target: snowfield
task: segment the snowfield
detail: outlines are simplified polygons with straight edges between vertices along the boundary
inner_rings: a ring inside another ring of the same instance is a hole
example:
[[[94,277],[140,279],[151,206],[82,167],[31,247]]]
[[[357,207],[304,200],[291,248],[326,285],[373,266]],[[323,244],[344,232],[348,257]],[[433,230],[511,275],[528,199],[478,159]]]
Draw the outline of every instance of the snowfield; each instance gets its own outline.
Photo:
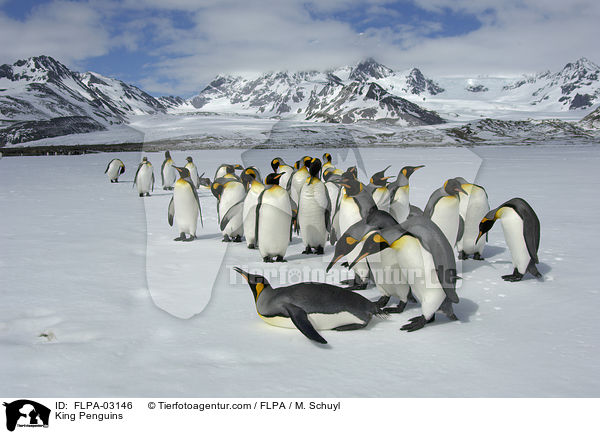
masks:
[[[328,345],[313,344],[297,330],[271,327],[258,318],[250,288],[230,270],[234,265],[272,273],[270,281],[274,287],[308,273],[330,279],[343,278],[337,265],[327,277],[323,272],[333,253],[329,245],[324,258],[301,255],[302,241],[295,235],[284,264],[262,264],[257,251],[248,250],[245,244],[223,244],[217,224],[216,202],[208,190],[199,189],[204,225],[198,229],[198,240],[190,243],[175,243],[176,230],[167,224],[167,206],[171,195],[160,188],[161,153],[130,153],[0,158],[0,245],[0,354],[0,394],[7,396],[97,397],[101,396],[304,397],[598,397],[600,393],[600,331],[595,320],[600,303],[600,287],[596,279],[599,234],[597,222],[600,148],[566,143],[562,146],[383,148],[331,149],[335,162],[342,168],[358,163],[362,180],[391,163],[388,173],[396,175],[403,165],[427,165],[411,177],[411,202],[423,208],[431,192],[450,177],[461,176],[486,187],[492,208],[517,195],[529,201],[541,220],[540,266],[543,282],[530,277],[519,283],[504,282],[499,276],[513,271],[500,223],[491,230],[484,262],[464,261],[456,314],[461,321],[450,322],[440,313],[435,322],[412,334],[398,329],[421,311],[412,303],[404,313],[374,320],[364,329],[346,332],[322,331]],[[191,154],[200,172],[212,178],[219,163],[230,162],[259,165],[264,177],[270,170],[268,163],[276,155],[291,163],[306,153],[321,156],[323,149],[284,149],[276,150],[214,150],[171,152],[177,164]],[[153,196],[139,199],[130,182],[143,155],[153,163],[157,182]],[[121,158],[127,167],[118,184],[110,184],[103,172],[111,158]],[[380,297],[375,288],[360,292],[371,300]]]

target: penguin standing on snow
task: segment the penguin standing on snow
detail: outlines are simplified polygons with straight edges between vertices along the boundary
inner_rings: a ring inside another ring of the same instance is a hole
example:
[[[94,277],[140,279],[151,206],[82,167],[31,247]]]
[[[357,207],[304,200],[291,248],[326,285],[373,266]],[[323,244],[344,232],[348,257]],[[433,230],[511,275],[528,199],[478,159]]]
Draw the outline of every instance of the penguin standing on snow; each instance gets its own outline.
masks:
[[[222,177],[215,180],[210,188],[213,194],[217,199],[217,208],[219,219],[220,228],[223,234],[223,242],[242,242],[241,238],[243,234],[243,206],[246,195],[246,191],[241,181],[234,177]]]
[[[256,228],[255,233],[257,238],[258,248],[261,256],[265,262],[273,262],[273,257],[278,262],[284,262],[284,257],[291,239],[292,221],[292,206],[288,191],[277,184],[283,175],[283,173],[270,173],[265,180],[265,188],[258,198],[256,209]]]
[[[366,326],[374,315],[379,317],[384,313],[372,302],[358,294],[330,284],[313,282],[304,282],[274,289],[263,276],[249,273],[235,266],[235,271],[242,275],[249,285],[254,297],[257,313],[268,324],[279,327],[296,328],[309,339],[322,344],[328,343],[316,330],[332,330],[343,331],[360,329]]]
[[[134,186],[137,186],[138,193],[140,197],[146,196],[150,196],[150,191],[153,191],[154,185],[154,174],[152,164],[148,161],[147,157],[143,157],[142,161],[138,167],[134,179]]]
[[[407,219],[410,212],[409,191],[409,178],[418,169],[425,167],[423,164],[419,166],[406,166],[401,169],[395,181],[391,183],[388,187],[391,196],[390,205],[390,212],[395,219],[400,223]]]
[[[119,176],[125,172],[125,166],[121,159],[114,159],[109,162],[104,173],[107,175],[111,183],[118,183]]]
[[[335,167],[332,162],[332,157],[330,153],[324,153],[322,157],[323,159],[322,169],[324,173],[327,169],[334,169],[335,171]]]
[[[459,193],[463,193],[467,196],[467,192],[461,187],[461,183],[455,179],[448,179],[442,187],[432,193],[424,210],[424,215],[432,220],[443,232],[452,247],[456,245],[457,240],[461,238],[464,230],[464,222],[460,214]]]
[[[189,157],[186,157],[187,164],[186,162],[185,168],[187,168],[190,174],[190,179],[191,179],[194,186],[194,188],[198,188],[200,184],[200,178],[196,167],[191,156],[187,156]]]
[[[503,280],[513,282],[520,281],[527,271],[537,278],[543,277],[535,265],[539,263],[538,253],[540,238],[540,222],[532,207],[524,200],[520,198],[513,198],[487,213],[480,223],[478,240],[491,229],[496,220],[500,219],[506,242],[511,253],[514,270],[512,274],[502,276]]]
[[[482,254],[485,246],[485,237],[478,238],[479,228],[479,223],[490,210],[487,193],[483,187],[475,184],[469,183],[462,177],[455,178],[461,185],[462,189],[469,194],[459,193],[459,199],[460,203],[459,210],[460,215],[464,222],[464,229],[462,235],[457,242],[457,249],[459,253],[459,259],[466,260],[472,255],[474,260],[483,260]]]
[[[313,248],[315,254],[323,254],[329,230],[330,222],[331,205],[327,189],[324,184],[320,179],[321,162],[317,157],[310,160],[309,176],[301,190],[298,206],[298,223],[300,227],[300,232],[305,248],[302,254],[309,254],[313,253]]]
[[[286,164],[281,157],[275,157],[271,162],[271,166],[274,172],[278,173],[282,173],[282,175],[279,179],[279,185],[283,187],[283,188],[287,188],[289,182],[294,172],[294,168]]]
[[[196,232],[198,216],[200,216],[201,223],[203,226],[200,202],[196,190],[191,180],[189,170],[184,167],[174,167],[180,173],[180,178],[175,182],[173,195],[168,206],[168,222],[171,227],[175,221],[181,235],[173,240],[178,241],[193,241],[196,237]],[[186,234],[191,235],[186,239]]]
[[[172,159],[169,151],[165,151],[165,159],[162,164],[161,169],[161,174],[163,190],[173,190],[174,185],[176,181],[178,172],[174,167],[174,163]]]
[[[391,197],[390,192],[387,186],[387,180],[391,178],[384,176],[386,171],[391,165],[381,171],[376,173],[371,177],[370,182],[366,187],[371,193],[376,204],[378,209],[389,212],[390,206],[390,199]]]
[[[427,218],[422,217],[412,217],[397,226],[392,226],[370,234],[364,242],[362,250],[355,262],[388,248],[394,249],[395,255],[395,260],[402,273],[402,281],[408,284],[397,287],[404,293],[396,293],[403,304],[398,306],[402,308],[406,303],[408,295],[406,291],[409,285],[412,293],[421,306],[422,315],[410,319],[401,329],[411,332],[424,327],[426,323],[434,321],[436,311],[441,310],[450,320],[457,320],[452,304],[460,302],[456,290],[457,275],[453,249],[448,242],[441,230]]]
[[[217,169],[215,173],[214,179],[217,179],[223,177],[238,177],[235,173],[236,170],[243,170],[243,167],[239,164],[221,164]]]
[[[310,163],[313,158],[306,156],[297,162],[298,168],[293,174],[289,183],[289,188],[290,196],[293,202],[297,204],[299,201],[300,193],[307,179],[310,175],[309,170]]]
[[[252,172],[245,169],[241,175],[241,179],[247,192],[243,206],[243,229],[248,249],[255,249],[257,244],[256,239],[256,209],[259,197],[265,187],[257,178],[258,177],[252,175]]]

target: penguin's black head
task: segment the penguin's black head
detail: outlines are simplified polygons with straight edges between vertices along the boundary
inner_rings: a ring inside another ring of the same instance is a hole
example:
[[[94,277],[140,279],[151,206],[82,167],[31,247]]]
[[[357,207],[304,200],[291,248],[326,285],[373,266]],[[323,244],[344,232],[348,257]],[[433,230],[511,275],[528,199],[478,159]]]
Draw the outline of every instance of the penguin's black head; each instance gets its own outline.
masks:
[[[271,173],[266,177],[265,182],[265,184],[270,185],[279,185],[279,183],[280,177],[284,174],[282,173]]]
[[[358,262],[363,259],[370,255],[378,253],[391,246],[386,239],[383,238],[380,233],[374,232],[367,235],[364,239],[363,246],[360,253],[355,259],[349,266],[351,269]]]
[[[359,221],[348,228],[348,230],[339,238],[335,244],[334,254],[332,260],[327,266],[326,271],[330,270],[332,266],[345,256],[352,252],[356,247],[360,241],[366,230],[363,222]]]
[[[330,163],[332,162],[332,157],[330,153],[324,153],[323,156],[323,161]]]
[[[267,287],[270,287],[270,284],[264,276],[249,273],[245,271],[238,267],[232,268],[238,273],[246,280],[250,287],[256,301],[261,292]]]
[[[347,172],[342,175],[340,182],[339,180],[339,185],[345,187],[347,196],[354,196],[361,192],[363,187],[361,183],[354,177]]]
[[[373,175],[370,180],[371,183],[377,186],[383,187],[387,184],[387,180],[391,178],[390,176],[386,177],[383,175],[385,175],[385,171],[390,167],[392,166],[387,166],[386,168],[381,171],[374,174]]]
[[[326,181],[330,180],[331,176],[335,174],[335,170],[332,168],[327,168],[323,174],[323,180]],[[333,183],[333,180],[332,181]]]
[[[402,175],[408,179],[415,171],[426,166],[422,165],[418,165],[420,166],[406,166],[402,168],[398,176],[399,177]]]
[[[142,162],[144,162],[144,163],[148,161],[148,158],[147,157],[143,157]]]
[[[478,242],[481,237],[489,232],[493,226],[497,218],[496,215],[498,209],[495,209],[490,211],[484,216],[479,225],[479,233],[476,242]]]
[[[235,167],[232,165],[228,164],[224,166],[227,174],[235,174]]]
[[[189,157],[186,157],[186,161],[188,161],[190,163],[194,162],[193,161],[192,157],[191,156],[187,156]]]
[[[301,160],[301,167],[303,167],[310,168],[311,160],[312,162],[312,157],[308,156],[304,156]]]
[[[211,184],[211,192],[216,199],[220,201],[222,195],[224,190],[224,185],[220,182],[217,180]],[[219,180],[223,179],[224,178],[219,178]]]
[[[243,184],[247,191],[248,189],[249,191],[250,186],[255,179],[255,176],[246,171],[244,171],[241,175],[240,177]]]
[[[236,164],[233,166],[235,170],[242,170],[244,169],[242,165],[238,164]]]
[[[444,183],[444,189],[448,195],[451,195],[458,196],[461,192],[467,195],[468,193],[462,188],[461,184],[457,179],[453,178],[448,180]]]
[[[353,178],[357,179],[358,177],[358,171],[356,167],[357,166],[350,166],[344,173],[344,175],[348,174],[352,176]]]
[[[274,172],[277,172],[279,166],[285,164],[283,160],[281,158],[277,157],[271,161],[271,166]]]
[[[316,158],[312,158],[309,164],[309,172],[311,177],[313,177],[318,178],[321,170],[322,164],[320,159]]]
[[[181,179],[189,178],[190,177],[190,173],[188,169],[184,167],[181,167],[173,166],[179,173]]]
[[[171,156],[169,151],[166,151],[165,154],[165,159],[171,159]]]

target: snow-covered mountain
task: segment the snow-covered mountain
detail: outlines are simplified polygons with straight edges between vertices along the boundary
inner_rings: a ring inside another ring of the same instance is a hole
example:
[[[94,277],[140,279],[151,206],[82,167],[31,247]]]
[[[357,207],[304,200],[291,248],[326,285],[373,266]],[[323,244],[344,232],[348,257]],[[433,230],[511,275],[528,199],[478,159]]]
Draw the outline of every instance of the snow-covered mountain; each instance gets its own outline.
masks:
[[[385,89],[376,81],[398,75],[388,68],[371,59],[367,59],[354,67],[344,67],[334,71],[273,72],[264,74],[256,78],[251,78],[240,76],[218,76],[198,95],[191,99],[192,105],[198,109],[216,112],[231,112],[267,116],[292,117],[300,119],[340,123],[351,123],[363,120],[370,120],[392,122],[407,126],[426,125],[444,123],[443,119],[436,113]],[[418,69],[412,69],[402,76],[404,85],[403,92],[418,95],[431,95],[444,91],[431,80],[426,79]]]

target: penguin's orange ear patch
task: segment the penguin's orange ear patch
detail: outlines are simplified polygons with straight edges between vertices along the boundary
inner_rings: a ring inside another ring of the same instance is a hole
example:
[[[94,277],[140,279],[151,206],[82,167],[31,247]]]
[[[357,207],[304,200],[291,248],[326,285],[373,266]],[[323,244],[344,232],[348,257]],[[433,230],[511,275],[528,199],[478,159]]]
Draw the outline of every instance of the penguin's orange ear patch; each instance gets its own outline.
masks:
[[[402,173],[404,176],[407,176],[407,171],[408,170],[404,169],[403,168]]]
[[[350,245],[352,245],[358,242],[358,240],[357,240],[352,237],[348,236],[347,238],[346,236],[346,243]]]
[[[373,238],[373,241],[377,243],[387,243],[387,242],[381,235],[377,234],[375,234]]]
[[[256,287],[257,296],[261,293],[264,288],[264,284],[262,283],[258,283],[257,282]]]

